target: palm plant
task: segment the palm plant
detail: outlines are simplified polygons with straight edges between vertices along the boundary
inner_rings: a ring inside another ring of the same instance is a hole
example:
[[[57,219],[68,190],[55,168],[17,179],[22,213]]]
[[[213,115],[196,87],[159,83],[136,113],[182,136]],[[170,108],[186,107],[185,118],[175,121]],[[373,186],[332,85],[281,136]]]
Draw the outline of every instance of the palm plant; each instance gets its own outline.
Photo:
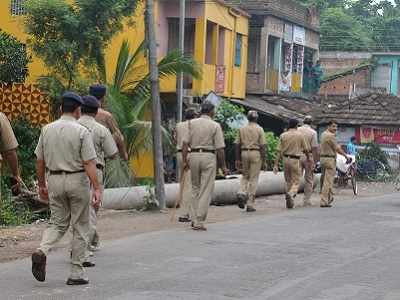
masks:
[[[152,122],[145,119],[145,113],[150,110],[151,98],[149,72],[145,59],[146,53],[145,43],[141,43],[136,49],[132,49],[126,39],[121,45],[115,71],[114,70],[113,82],[109,83],[109,93],[107,99],[107,105],[116,119],[121,129],[128,147],[128,152],[130,157],[137,156],[142,152],[152,150],[152,133],[151,135]],[[181,54],[181,52],[176,50],[168,53],[158,64],[160,80],[170,77],[182,72],[195,78],[201,77],[199,64],[192,58]],[[171,136],[165,128],[162,128],[163,138],[165,146],[171,146]]]

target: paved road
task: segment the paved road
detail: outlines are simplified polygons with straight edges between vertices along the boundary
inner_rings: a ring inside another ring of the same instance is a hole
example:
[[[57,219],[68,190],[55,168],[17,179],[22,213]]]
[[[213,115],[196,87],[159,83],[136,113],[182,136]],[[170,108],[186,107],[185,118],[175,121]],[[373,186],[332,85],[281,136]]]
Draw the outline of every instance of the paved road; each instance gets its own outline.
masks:
[[[310,208],[294,210],[267,216],[255,216],[238,221],[210,225],[208,233],[194,232],[185,229],[139,235],[105,244],[97,259],[97,267],[89,271],[91,285],[84,287],[69,287],[64,284],[67,274],[67,254],[64,250],[52,254],[49,259],[48,282],[41,284],[31,278],[29,259],[0,265],[0,299],[147,299],[163,300],[168,299],[212,299],[329,300],[400,300],[400,200],[397,194],[357,201],[340,201],[331,209]]]

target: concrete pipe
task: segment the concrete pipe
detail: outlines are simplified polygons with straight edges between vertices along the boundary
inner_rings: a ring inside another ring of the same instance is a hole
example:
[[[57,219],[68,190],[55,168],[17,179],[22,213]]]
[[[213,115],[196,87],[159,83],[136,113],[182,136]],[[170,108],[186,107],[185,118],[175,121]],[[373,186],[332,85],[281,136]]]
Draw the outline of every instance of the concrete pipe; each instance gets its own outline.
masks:
[[[145,199],[149,194],[148,188],[144,186],[138,186],[136,187],[110,189],[106,189],[104,193],[103,202],[103,208],[120,210],[139,209],[143,208],[145,201]],[[235,178],[216,181],[214,194],[212,200],[212,204],[217,205],[237,204],[236,195],[240,186],[240,175]],[[271,172],[264,172],[260,174],[257,196],[264,196],[268,195],[281,194],[285,193],[285,185],[284,178],[282,173],[275,175]],[[166,184],[165,187],[166,201],[168,207],[173,207],[179,195],[179,184]],[[302,192],[304,185],[302,181],[300,189]]]

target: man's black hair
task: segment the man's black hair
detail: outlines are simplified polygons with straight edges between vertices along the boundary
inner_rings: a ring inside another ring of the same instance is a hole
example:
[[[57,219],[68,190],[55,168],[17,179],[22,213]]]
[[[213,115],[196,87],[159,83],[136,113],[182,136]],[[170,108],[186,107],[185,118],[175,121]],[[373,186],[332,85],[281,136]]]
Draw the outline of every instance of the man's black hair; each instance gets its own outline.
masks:
[[[82,106],[81,108],[81,112],[84,114],[97,114],[98,110],[98,108],[91,107],[87,106]]]
[[[196,113],[194,109],[192,108],[190,108],[186,110],[185,113],[185,120],[191,120],[195,118],[196,118]]]
[[[351,142],[353,142],[357,140],[355,136],[351,137]]]
[[[332,120],[328,122],[328,127],[333,126],[331,125],[336,125],[338,124],[334,121]]]
[[[77,108],[81,106],[79,103],[75,102],[63,101],[62,106],[62,112],[65,113],[73,113]]]
[[[208,102],[204,102],[203,104],[202,102],[201,109],[201,113],[204,114],[208,114],[214,111],[215,107],[212,103]]]
[[[297,128],[299,123],[300,122],[296,119],[290,119],[288,125],[288,129],[290,129]]]

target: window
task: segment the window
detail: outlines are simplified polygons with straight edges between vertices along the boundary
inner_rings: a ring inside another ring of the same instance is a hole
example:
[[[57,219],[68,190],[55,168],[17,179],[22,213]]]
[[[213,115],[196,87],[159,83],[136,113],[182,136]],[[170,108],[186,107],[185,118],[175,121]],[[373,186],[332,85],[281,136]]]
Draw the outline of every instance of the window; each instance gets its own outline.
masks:
[[[240,67],[242,62],[242,36],[241,34],[237,34],[236,37],[235,55],[235,65],[236,67]]]
[[[26,13],[24,5],[25,0],[11,0],[11,4],[10,9],[11,15],[16,16],[23,15],[27,14]]]

